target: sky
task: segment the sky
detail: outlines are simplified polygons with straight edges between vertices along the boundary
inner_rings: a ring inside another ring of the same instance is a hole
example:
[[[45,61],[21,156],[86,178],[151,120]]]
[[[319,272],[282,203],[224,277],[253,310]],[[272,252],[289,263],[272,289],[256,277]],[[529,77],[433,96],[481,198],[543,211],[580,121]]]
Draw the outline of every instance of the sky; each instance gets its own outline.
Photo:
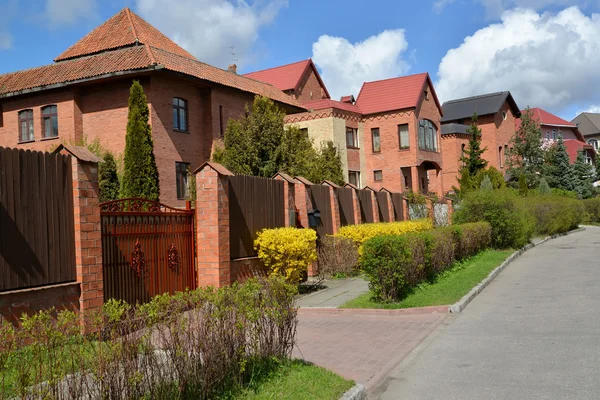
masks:
[[[239,74],[312,58],[333,98],[351,94],[357,96],[363,82],[429,71],[440,101],[506,90],[510,90],[520,108],[540,107],[570,121],[581,111],[600,112],[600,18],[600,0],[251,0],[28,0],[0,0],[0,74],[47,64],[80,38],[124,7],[130,8],[202,61],[223,68],[236,62]]]

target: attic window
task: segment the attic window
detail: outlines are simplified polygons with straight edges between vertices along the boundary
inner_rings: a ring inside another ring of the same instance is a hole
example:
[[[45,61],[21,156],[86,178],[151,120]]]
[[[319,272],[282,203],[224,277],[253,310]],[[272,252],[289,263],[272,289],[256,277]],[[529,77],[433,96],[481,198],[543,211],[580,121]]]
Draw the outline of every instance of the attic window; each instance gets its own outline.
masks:
[[[506,111],[502,111],[502,119],[505,120],[507,119],[507,115]]]
[[[425,100],[429,100],[428,91],[429,90],[424,90],[424,96]]]

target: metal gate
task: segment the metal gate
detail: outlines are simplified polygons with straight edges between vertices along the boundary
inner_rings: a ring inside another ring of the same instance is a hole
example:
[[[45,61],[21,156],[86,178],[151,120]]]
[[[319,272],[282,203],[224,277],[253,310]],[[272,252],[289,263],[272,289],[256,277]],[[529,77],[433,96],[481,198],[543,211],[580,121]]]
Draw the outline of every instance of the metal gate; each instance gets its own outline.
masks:
[[[104,286],[104,300],[113,299],[124,300],[131,304],[148,302],[152,297],[161,294],[196,288],[194,232],[194,210],[176,209],[157,202],[141,199],[122,199],[101,204],[102,246]]]

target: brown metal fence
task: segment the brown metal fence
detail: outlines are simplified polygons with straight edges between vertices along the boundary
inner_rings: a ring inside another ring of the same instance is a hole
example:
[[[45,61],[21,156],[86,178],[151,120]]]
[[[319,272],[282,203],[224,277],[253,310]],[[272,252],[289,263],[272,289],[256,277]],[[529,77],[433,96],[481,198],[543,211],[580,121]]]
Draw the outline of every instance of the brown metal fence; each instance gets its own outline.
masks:
[[[343,188],[335,188],[335,193],[338,199],[338,204],[340,219],[341,226],[351,225],[355,224],[354,212],[353,197],[353,189],[349,188]]]
[[[10,290],[76,281],[74,225],[72,174],[71,156],[28,151],[0,147],[0,291]]]
[[[403,221],[404,219],[403,197],[401,193],[391,193],[392,205],[393,205],[394,213],[394,217],[396,221]]]
[[[101,204],[102,245],[104,288],[104,300],[113,299],[124,300],[132,304],[148,302],[152,297],[161,294],[194,289],[196,285],[195,267],[194,224],[194,210],[175,209],[152,201],[137,199],[125,199]]]
[[[373,212],[371,191],[367,189],[368,190],[357,190],[357,193],[360,205],[360,210],[362,223],[370,223],[374,222],[374,217]]]
[[[388,193],[380,191],[381,192],[375,192],[375,196],[377,201],[378,206],[379,220],[381,222],[391,222],[389,210]]]
[[[312,207],[312,209],[320,211],[320,218],[317,222],[316,230],[319,238],[333,234],[333,219],[331,205],[330,191],[329,186],[321,185],[311,185],[306,187]]]
[[[229,181],[230,254],[231,259],[257,256],[253,246],[258,232],[266,228],[275,228],[285,226],[284,200],[284,181],[248,176],[230,176]]]

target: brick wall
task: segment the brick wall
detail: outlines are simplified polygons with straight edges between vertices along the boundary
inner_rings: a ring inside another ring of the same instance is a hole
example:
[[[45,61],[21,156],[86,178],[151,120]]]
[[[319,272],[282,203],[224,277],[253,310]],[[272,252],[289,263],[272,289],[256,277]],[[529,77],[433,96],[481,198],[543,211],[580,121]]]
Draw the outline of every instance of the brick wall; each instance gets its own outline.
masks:
[[[466,150],[468,143],[468,135],[453,135],[445,135],[442,137],[443,157],[444,166],[443,171],[443,192],[446,193],[451,190],[453,186],[458,186],[458,172],[461,166],[460,158],[462,153],[462,145],[464,145]]]
[[[313,69],[309,68],[305,73],[301,79],[298,90],[296,91],[295,96],[300,102],[305,102],[313,100],[323,99],[327,98],[326,92],[321,85]]]

